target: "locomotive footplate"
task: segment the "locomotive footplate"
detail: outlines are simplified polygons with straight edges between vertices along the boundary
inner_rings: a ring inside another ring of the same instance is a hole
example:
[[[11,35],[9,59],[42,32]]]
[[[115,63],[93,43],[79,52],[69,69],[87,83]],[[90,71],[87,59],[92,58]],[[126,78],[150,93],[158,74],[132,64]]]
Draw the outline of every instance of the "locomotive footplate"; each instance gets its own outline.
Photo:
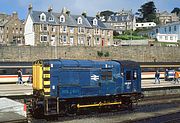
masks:
[[[46,97],[44,100],[44,115],[58,115],[59,113],[59,98],[57,97]]]

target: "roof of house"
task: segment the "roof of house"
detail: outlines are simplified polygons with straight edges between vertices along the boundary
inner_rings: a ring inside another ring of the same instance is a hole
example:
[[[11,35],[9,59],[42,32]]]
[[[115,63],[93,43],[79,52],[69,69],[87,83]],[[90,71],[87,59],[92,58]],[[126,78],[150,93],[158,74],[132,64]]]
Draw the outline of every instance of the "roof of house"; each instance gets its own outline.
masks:
[[[41,23],[59,25],[74,26],[83,27],[90,28],[94,27],[92,22],[94,18],[97,18],[95,17],[85,17],[82,15],[73,15],[69,13],[71,12],[67,13],[69,14],[63,13],[63,11],[59,13],[52,12],[36,11],[31,11],[30,15],[34,23]],[[98,21],[98,26],[97,24],[96,28],[108,29],[112,29],[110,27],[105,25],[104,23],[103,25],[103,22],[97,19]],[[42,21],[40,20],[40,16],[43,12],[46,16],[46,21]],[[65,22],[60,22],[60,17],[63,15],[65,18]],[[80,16],[82,20],[82,24],[78,24],[78,19]],[[50,21],[49,18],[53,18],[54,20],[55,21]]]

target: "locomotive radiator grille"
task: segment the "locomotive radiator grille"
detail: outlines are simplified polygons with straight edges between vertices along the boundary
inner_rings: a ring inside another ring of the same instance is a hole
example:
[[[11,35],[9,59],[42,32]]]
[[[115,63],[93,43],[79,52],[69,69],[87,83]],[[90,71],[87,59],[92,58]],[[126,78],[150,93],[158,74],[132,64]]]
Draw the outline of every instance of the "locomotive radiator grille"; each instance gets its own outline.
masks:
[[[44,96],[48,97],[49,95],[50,97],[50,66],[46,65],[43,67],[43,82],[44,92]]]

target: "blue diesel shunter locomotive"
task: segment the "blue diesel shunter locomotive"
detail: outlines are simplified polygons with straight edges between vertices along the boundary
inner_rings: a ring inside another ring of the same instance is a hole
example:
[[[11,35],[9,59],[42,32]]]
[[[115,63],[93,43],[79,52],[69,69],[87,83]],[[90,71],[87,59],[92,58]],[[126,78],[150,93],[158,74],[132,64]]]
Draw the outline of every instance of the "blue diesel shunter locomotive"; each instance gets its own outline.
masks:
[[[87,109],[86,110],[107,108],[109,109],[114,108],[118,109],[119,108],[126,107],[131,108],[133,104],[139,100],[142,96],[141,89],[141,73],[140,66],[136,62],[132,61],[103,61],[81,60],[66,60],[59,59],[55,60],[39,60],[34,62],[33,67],[33,96],[31,112],[34,116],[47,115],[56,115],[70,113],[74,113],[82,109]]]

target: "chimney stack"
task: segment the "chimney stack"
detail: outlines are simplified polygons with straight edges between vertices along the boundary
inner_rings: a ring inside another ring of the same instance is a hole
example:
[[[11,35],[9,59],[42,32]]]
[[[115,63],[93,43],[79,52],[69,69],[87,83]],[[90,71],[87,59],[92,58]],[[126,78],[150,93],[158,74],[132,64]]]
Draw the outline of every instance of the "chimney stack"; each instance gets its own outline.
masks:
[[[29,14],[32,10],[33,9],[32,4],[29,4],[28,10],[29,12]]]
[[[18,16],[17,12],[14,11],[12,14],[13,19],[14,18],[18,18]]]
[[[85,10],[82,14],[82,17],[83,15],[86,19],[87,15],[87,12]]]
[[[48,8],[48,12],[52,12],[53,8],[51,6]]]

